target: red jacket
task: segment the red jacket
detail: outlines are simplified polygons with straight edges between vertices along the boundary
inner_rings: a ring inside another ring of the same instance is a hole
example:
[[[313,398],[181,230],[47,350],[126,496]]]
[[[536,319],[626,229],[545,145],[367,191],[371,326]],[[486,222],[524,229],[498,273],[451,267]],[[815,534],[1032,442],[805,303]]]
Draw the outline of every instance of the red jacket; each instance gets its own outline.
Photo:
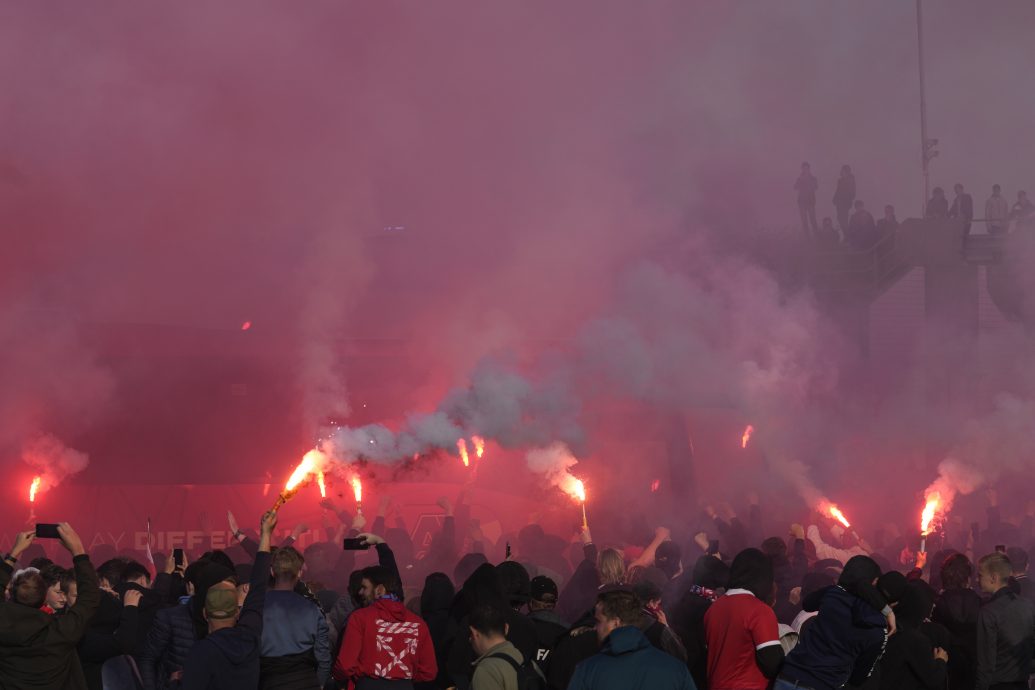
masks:
[[[378,599],[371,605],[355,611],[349,616],[342,645],[333,669],[334,679],[341,681],[365,677],[391,679],[407,679],[417,682],[434,681],[438,672],[433,645],[427,624],[419,617],[411,612],[401,603],[388,599]]]

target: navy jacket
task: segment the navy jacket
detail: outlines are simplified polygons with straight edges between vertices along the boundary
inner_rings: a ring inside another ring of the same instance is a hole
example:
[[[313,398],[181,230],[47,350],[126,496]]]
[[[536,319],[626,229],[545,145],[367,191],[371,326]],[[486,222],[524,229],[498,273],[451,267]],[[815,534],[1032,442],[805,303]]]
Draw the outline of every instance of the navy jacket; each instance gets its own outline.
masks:
[[[654,647],[639,629],[633,626],[623,626],[613,631],[605,640],[600,652],[578,665],[568,687],[569,690],[697,690],[685,663]]]
[[[818,614],[801,637],[798,644],[786,657],[780,677],[817,690],[835,690],[846,684],[862,685],[882,656],[887,639],[885,618],[882,613],[869,604],[839,587],[830,587],[823,590]]]
[[[190,612],[190,606],[181,604],[158,611],[139,656],[139,668],[145,690],[163,690],[170,687],[169,679],[172,674],[183,669],[183,665],[188,653],[196,640],[194,625]]]
[[[193,645],[184,664],[182,690],[254,690],[259,687],[260,675],[260,658],[263,624],[263,611],[272,555],[268,552],[258,552],[253,566],[249,592],[235,627],[214,631]]]

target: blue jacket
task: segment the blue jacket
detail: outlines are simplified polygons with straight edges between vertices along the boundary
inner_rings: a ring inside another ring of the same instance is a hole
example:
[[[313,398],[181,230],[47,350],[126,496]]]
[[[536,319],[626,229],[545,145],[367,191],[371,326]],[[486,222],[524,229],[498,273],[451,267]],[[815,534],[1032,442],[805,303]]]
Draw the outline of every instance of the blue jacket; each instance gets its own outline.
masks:
[[[189,604],[181,604],[176,606],[158,611],[138,658],[141,676],[145,690],[163,690],[170,687],[169,678],[174,672],[181,671],[188,653],[196,640],[194,625],[190,612]]]
[[[786,658],[779,677],[818,690],[835,690],[849,683],[859,686],[868,677],[883,654],[887,639],[886,622],[883,614],[861,599],[835,585],[824,590],[819,606],[818,616],[810,623],[796,646]]]
[[[598,653],[578,665],[567,690],[697,690],[685,663],[654,647],[637,627],[624,626],[614,630],[607,638]]]
[[[313,686],[318,679],[320,687],[330,678],[331,666],[331,656],[326,617],[316,604],[293,591],[275,591],[267,591],[263,616],[263,629],[261,653],[262,687],[288,686],[299,687],[304,683]]]

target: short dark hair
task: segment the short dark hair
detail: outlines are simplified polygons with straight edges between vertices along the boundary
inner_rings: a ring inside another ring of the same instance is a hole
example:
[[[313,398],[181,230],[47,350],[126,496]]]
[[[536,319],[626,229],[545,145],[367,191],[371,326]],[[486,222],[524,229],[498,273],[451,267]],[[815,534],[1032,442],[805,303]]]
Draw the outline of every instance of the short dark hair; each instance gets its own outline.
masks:
[[[1029,554],[1022,548],[1013,546],[1008,548],[1006,553],[1013,568],[1013,572],[1018,574],[1023,573],[1027,570],[1029,562]]]
[[[843,588],[853,594],[857,593],[857,588],[861,585],[869,585],[882,574],[879,566],[871,557],[859,555],[849,559],[839,577],[838,584]]]
[[[58,565],[52,563],[39,569],[41,575],[48,589],[63,582],[67,576],[67,570]]]
[[[38,609],[44,604],[48,587],[43,577],[38,570],[30,568],[19,572],[14,579],[11,586],[12,590],[12,597],[15,602]]]
[[[639,626],[643,621],[642,602],[634,593],[627,590],[614,590],[599,594],[597,601],[600,607],[601,614],[606,618],[610,619],[617,618],[623,625]]]
[[[362,571],[362,579],[369,580],[374,587],[383,586],[387,592],[399,595],[401,588],[401,584],[398,577],[389,569],[379,565],[366,567]]]
[[[123,578],[123,572],[127,564],[127,560],[120,558],[114,558],[106,561],[96,568],[98,579],[106,579],[111,587],[114,587],[122,582]]]
[[[654,565],[664,571],[667,575],[672,576],[679,570],[679,564],[682,557],[682,550],[676,542],[672,541],[665,541],[660,544],[655,551],[655,561]]]
[[[787,545],[785,541],[779,537],[769,537],[762,542],[761,547],[761,551],[771,558],[784,558],[787,554]]]
[[[966,589],[970,587],[973,574],[973,567],[968,557],[961,553],[952,553],[942,563],[940,569],[941,584],[944,589]]]
[[[498,635],[505,636],[506,632],[506,626],[505,613],[500,606],[492,604],[483,604],[474,608],[471,612],[469,618],[469,626],[483,635],[490,636]]]
[[[127,581],[141,577],[143,577],[147,582],[151,582],[152,579],[150,571],[142,564],[136,561],[129,561],[123,570],[121,576],[123,581]]]

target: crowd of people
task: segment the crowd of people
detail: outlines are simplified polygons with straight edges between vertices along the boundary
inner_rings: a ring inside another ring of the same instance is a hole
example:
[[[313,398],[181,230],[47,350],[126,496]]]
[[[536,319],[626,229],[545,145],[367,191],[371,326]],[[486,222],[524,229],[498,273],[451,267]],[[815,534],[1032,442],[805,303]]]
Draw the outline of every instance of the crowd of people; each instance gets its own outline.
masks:
[[[389,527],[391,500],[384,499],[369,532],[364,514],[325,504],[338,523],[301,552],[293,544],[308,529],[301,525],[274,547],[277,513],[263,514],[256,534],[245,533],[228,513],[234,547],[207,550],[191,563],[188,555],[87,554],[71,525],[58,526],[59,541],[71,558],[70,570],[45,558],[33,532],[20,533],[0,567],[6,597],[0,608],[0,688],[100,689],[409,688],[476,690],[588,689],[832,690],[836,688],[990,690],[1027,690],[1035,661],[1035,592],[1027,572],[1035,525],[1035,502],[1029,502],[1013,520],[1004,519],[991,491],[985,528],[949,520],[929,541],[931,557],[889,526],[875,534],[871,543],[816,512],[790,527],[766,530],[758,496],[751,496],[743,519],[727,505],[706,508],[700,520],[708,529],[681,536],[659,526],[649,541],[623,540],[599,546],[585,524],[566,540],[532,523],[496,542],[488,540],[463,499],[441,501],[443,525],[426,549],[413,543],[400,517]]]
[[[842,166],[832,199],[837,223],[830,217],[825,217],[817,224],[816,206],[819,183],[812,173],[810,164],[806,162],[801,165],[801,173],[794,183],[802,230],[807,240],[825,248],[832,249],[841,246],[861,251],[869,250],[880,243],[894,237],[899,225],[893,205],[885,205],[882,219],[876,222],[862,200],[857,198],[856,179],[849,165]],[[985,206],[984,218],[988,235],[1002,235],[1015,229],[1031,227],[1035,221],[1035,205],[1029,200],[1025,191],[1019,191],[1012,206],[1002,194],[1000,185],[995,184]],[[925,209],[925,218],[959,218],[965,225],[965,235],[969,235],[975,216],[973,199],[961,183],[954,186],[954,196],[951,203],[942,187],[935,187]]]

